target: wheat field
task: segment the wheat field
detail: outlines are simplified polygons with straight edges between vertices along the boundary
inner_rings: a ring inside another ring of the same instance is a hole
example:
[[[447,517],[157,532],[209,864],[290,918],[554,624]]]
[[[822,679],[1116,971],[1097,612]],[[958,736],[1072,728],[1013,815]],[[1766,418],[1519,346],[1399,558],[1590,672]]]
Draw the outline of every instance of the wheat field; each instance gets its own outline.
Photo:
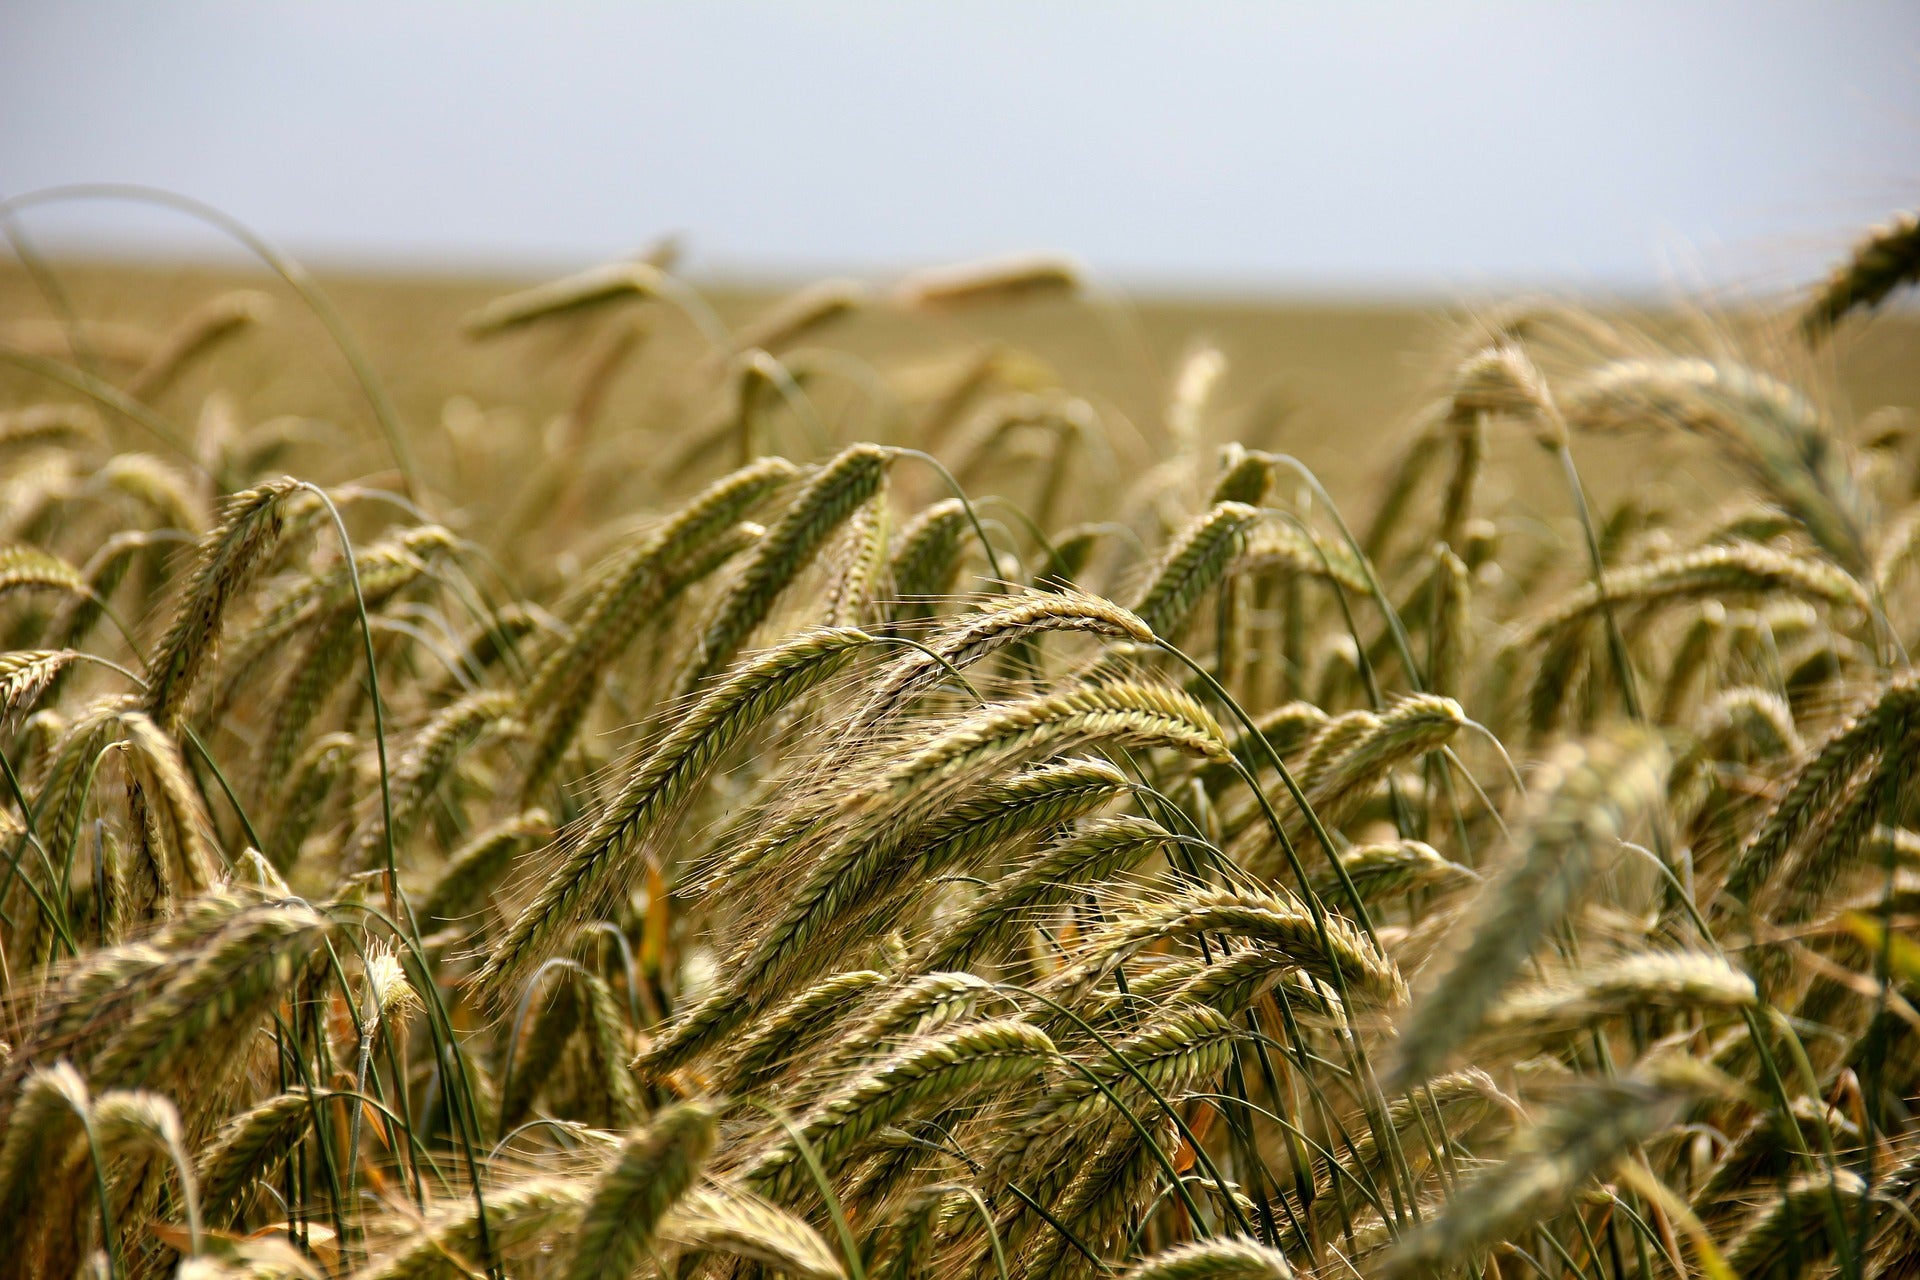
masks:
[[[115,302],[115,274],[26,264],[6,279],[0,382],[0,844],[0,1272],[30,1277],[1132,1277],[1920,1277],[1920,671],[1920,325],[1880,305],[1920,273],[1920,233],[1902,216],[1788,302],[1653,318],[1519,303],[1381,330],[1399,347],[1300,436],[1300,384],[1259,367],[1259,343],[1173,342],[1052,258],[933,270],[884,286],[829,280],[764,305],[706,298],[675,275],[671,247],[526,289],[472,290],[456,322],[388,311],[376,362],[323,289],[298,269]],[[1092,388],[1055,339],[1066,306],[1105,357]]]

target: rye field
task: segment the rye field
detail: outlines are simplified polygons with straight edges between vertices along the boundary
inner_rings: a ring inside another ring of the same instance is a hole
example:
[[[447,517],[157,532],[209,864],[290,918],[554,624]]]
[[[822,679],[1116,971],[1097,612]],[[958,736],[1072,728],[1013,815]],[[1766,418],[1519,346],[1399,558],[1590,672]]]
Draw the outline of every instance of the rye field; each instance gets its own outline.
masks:
[[[25,261],[0,278],[0,1273],[30,1277],[347,1278],[1411,1278],[1920,1277],[1920,369],[1920,323],[1898,296],[1920,271],[1920,231],[1903,216],[1791,296],[1634,310],[1515,299],[1453,309],[1130,302],[1043,257],[756,293],[689,286],[668,246],[547,282],[312,277],[279,259],[256,271]]]

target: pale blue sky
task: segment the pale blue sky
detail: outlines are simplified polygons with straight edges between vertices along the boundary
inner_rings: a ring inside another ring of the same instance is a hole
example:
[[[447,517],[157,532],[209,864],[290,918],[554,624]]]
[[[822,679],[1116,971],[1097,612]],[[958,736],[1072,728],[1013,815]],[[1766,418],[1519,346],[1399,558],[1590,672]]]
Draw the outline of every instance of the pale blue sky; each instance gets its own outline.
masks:
[[[1920,201],[1920,4],[1727,0],[1256,4],[817,0],[813,3],[295,3],[4,0],[0,8],[0,192],[89,179],[157,183],[217,204],[296,252],[324,262],[549,268],[628,251],[662,231],[686,231],[702,269],[792,275],[901,266],[1041,246],[1079,254],[1099,276],[1137,286],[1451,292],[1525,283],[1655,290],[1706,278],[1766,287],[1803,277],[1868,221]],[[43,236],[96,245],[210,244],[170,215],[119,210],[32,216]]]

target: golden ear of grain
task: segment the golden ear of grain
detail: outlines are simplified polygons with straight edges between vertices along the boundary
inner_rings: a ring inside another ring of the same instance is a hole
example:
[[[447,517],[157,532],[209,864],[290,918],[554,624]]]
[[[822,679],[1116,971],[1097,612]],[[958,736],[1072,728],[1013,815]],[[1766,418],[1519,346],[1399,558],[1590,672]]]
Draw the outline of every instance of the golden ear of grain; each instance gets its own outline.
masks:
[[[422,921],[447,927],[463,922],[508,874],[515,859],[533,844],[551,837],[554,823],[545,808],[532,808],[477,832],[452,852],[419,910]]]
[[[1920,673],[1909,672],[1891,681],[1837,728],[1792,775],[1793,779],[1733,859],[1720,894],[1736,902],[1751,904],[1794,850],[1809,842],[1811,835],[1832,830],[1851,785],[1863,768],[1884,768],[1890,745],[1902,760],[1917,726],[1913,716],[1920,711]],[[1845,839],[1822,842],[1836,852],[1846,853],[1852,846]]]
[[[485,338],[529,326],[541,320],[588,311],[625,299],[648,300],[661,293],[663,270],[645,261],[627,261],[610,263],[498,298],[466,317],[462,325],[469,338]]]
[[[210,663],[228,609],[263,568],[280,541],[284,501],[298,486],[285,478],[233,496],[223,508],[220,523],[202,539],[168,629],[151,651],[145,711],[159,727],[171,730],[200,675]]]
[[[353,759],[360,746],[359,740],[349,733],[337,732],[316,737],[296,763],[281,794],[278,813],[269,839],[268,858],[275,868],[284,873],[294,865],[302,845],[315,826],[336,786],[350,775]]]
[[[1209,507],[1225,502],[1237,502],[1256,507],[1260,506],[1272,482],[1274,466],[1272,455],[1258,451],[1250,451],[1237,444],[1230,444],[1223,450],[1222,471],[1209,500]]]
[[[1155,1011],[1148,1023],[1135,1033],[1088,1058],[1085,1072],[1069,1075],[1020,1118],[1001,1159],[1020,1160],[1051,1135],[1111,1111],[1114,1096],[1138,1105],[1150,1105],[1148,1087],[1173,1095],[1194,1081],[1214,1078],[1228,1066],[1239,1031],[1226,1017],[1208,1006],[1175,1003]]]
[[[921,272],[902,280],[895,293],[900,303],[912,309],[947,310],[1027,300],[1052,295],[1073,294],[1082,288],[1082,271],[1078,264],[1065,258],[1036,253],[991,259]]]
[[[1468,1134],[1499,1116],[1514,1121],[1526,1115],[1520,1102],[1504,1093],[1490,1074],[1476,1067],[1436,1076],[1422,1088],[1388,1103],[1383,1124],[1358,1133],[1342,1173],[1325,1170],[1317,1175],[1311,1211],[1322,1233],[1339,1230],[1340,1199],[1332,1193],[1336,1177],[1355,1181],[1386,1176],[1389,1162],[1399,1158],[1429,1165],[1434,1157],[1417,1135],[1426,1130]],[[1289,1232],[1289,1243],[1308,1244],[1295,1233]]]
[[[7,732],[32,709],[38,699],[51,687],[62,672],[83,656],[71,650],[17,650],[0,655],[0,732]]]
[[[951,592],[960,567],[960,552],[970,527],[965,504],[955,497],[925,507],[899,531],[885,572],[893,595],[888,611],[890,622],[919,621],[933,617],[943,598]]]
[[[1353,722],[1353,732],[1322,754],[1318,741],[1299,771],[1310,807],[1327,828],[1342,827],[1352,815],[1358,801],[1390,771],[1448,743],[1468,722],[1463,709],[1453,699],[1433,694],[1413,694],[1400,698],[1377,715]]]
[[[1162,1167],[1145,1142],[1131,1128],[1110,1132],[1080,1158],[1066,1165],[1061,1172],[1070,1178],[1056,1200],[1050,1198],[1051,1216],[1067,1229],[1036,1231],[1019,1255],[1017,1274],[1034,1276],[1081,1273],[1068,1268],[1067,1257],[1076,1256],[1068,1242],[1067,1231],[1097,1253],[1107,1253],[1123,1243],[1128,1222],[1148,1198]],[[1177,1148],[1177,1132],[1165,1123],[1152,1126],[1152,1140],[1164,1151]]]
[[[208,500],[200,478],[172,463],[149,454],[123,453],[114,456],[93,476],[93,483],[123,495],[156,517],[160,528],[181,530],[197,535],[205,531],[209,519]]]
[[[1800,318],[1801,331],[1811,344],[1822,340],[1850,311],[1874,309],[1893,292],[1920,277],[1920,214],[1904,211],[1867,235],[1814,295]]]
[[[1026,646],[1049,634],[1076,633],[1139,644],[1152,643],[1152,631],[1132,612],[1099,598],[1064,592],[1058,594],[995,596],[976,601],[973,611],[955,616],[927,638],[925,649],[902,654],[873,686],[852,718],[850,740],[901,714],[919,694],[958,671],[963,672],[984,659],[1017,646]]]
[[[1441,545],[1435,548],[1432,592],[1434,601],[1432,626],[1429,634],[1427,685],[1433,692],[1454,697],[1464,696],[1463,678],[1473,641],[1471,610],[1472,572],[1450,546]]]
[[[195,1160],[201,1195],[201,1209],[213,1226],[224,1226],[236,1219],[247,1187],[254,1179],[269,1175],[313,1123],[316,1110],[325,1102],[327,1094],[300,1091],[277,1094],[227,1119]]]
[[[246,1050],[255,1020],[275,1003],[333,929],[331,922],[303,904],[265,904],[245,910],[220,929],[188,965],[104,1044],[93,1073],[95,1079],[124,1087],[175,1079],[190,1065],[195,1072],[210,1072],[216,1065]]]
[[[1449,417],[1456,423],[1463,423],[1484,415],[1518,419],[1529,423],[1540,446],[1552,451],[1567,444],[1567,427],[1541,373],[1520,345],[1503,341],[1472,356],[1455,371]]]
[[[864,1005],[843,1009],[835,1041],[808,1069],[800,1084],[837,1078],[851,1067],[884,1058],[910,1040],[939,1031],[971,1017],[977,1007],[995,994],[993,984],[967,971],[922,973],[890,993],[877,993]],[[870,1007],[866,1016],[856,1020],[850,1015]]]
[[[1798,1276],[1831,1256],[1834,1246],[1830,1234],[1829,1215],[1837,1205],[1850,1222],[1867,1199],[1867,1183],[1854,1170],[1839,1168],[1793,1179],[1773,1201],[1759,1209],[1725,1251],[1726,1264],[1739,1276]]]
[[[881,593],[892,520],[888,488],[884,480],[878,490],[848,521],[843,550],[836,556],[832,581],[825,600],[824,621],[828,626],[856,626],[869,620],[874,599]]]
[[[1404,1001],[1407,988],[1397,968],[1366,935],[1337,917],[1325,917],[1323,929],[1306,906],[1294,900],[1248,890],[1190,889],[1168,898],[1129,907],[1088,940],[1086,958],[1059,975],[1079,988],[1109,972],[1128,957],[1155,943],[1209,935],[1240,939],[1273,948],[1299,969],[1324,982],[1343,982],[1349,991],[1389,1005]]]
[[[127,393],[136,399],[151,401],[163,393],[190,365],[249,327],[268,319],[274,306],[270,296],[255,290],[239,290],[217,296],[188,313],[167,334],[126,386]]]
[[[878,821],[858,822],[805,868],[797,885],[782,889],[773,919],[736,949],[717,991],[670,1028],[643,1056],[641,1073],[655,1077],[707,1049],[717,1039],[788,990],[834,964],[854,944],[866,941],[915,884],[963,866],[1033,829],[1083,817],[1109,802],[1125,788],[1125,779],[1110,767],[1096,762],[1073,762],[1041,767],[978,788],[967,799],[943,811],[933,808],[934,792],[918,795],[911,789],[892,806],[875,809]],[[735,891],[753,897],[752,888]]]
[[[1759,999],[1753,978],[1718,956],[1705,953],[1656,951],[1588,965],[1555,981],[1509,993],[1486,1014],[1485,1031],[1536,1044],[1542,1036],[1595,1024],[1605,1019],[1661,1009],[1738,1011]]]
[[[1698,359],[1622,360],[1596,369],[1574,395],[1565,412],[1571,426],[1608,433],[1646,427],[1695,433],[1719,444],[1781,508],[1795,517],[1815,543],[1845,569],[1863,577],[1870,569],[1864,532],[1873,515],[1858,485],[1850,452],[1814,404],[1798,391],[1775,378],[1739,364]]]
[[[800,1280],[846,1280],[846,1272],[820,1235],[804,1220],[738,1187],[717,1184],[692,1190],[677,1203],[660,1224],[660,1239],[679,1246],[688,1253],[714,1253],[767,1267]]]
[[[870,291],[864,283],[855,279],[835,278],[816,282],[804,287],[754,318],[735,334],[735,346],[741,350],[760,349],[776,355],[783,348],[857,311],[869,301]]]
[[[528,721],[542,725],[526,773],[522,794],[534,794],[568,747],[601,678],[657,610],[711,566],[705,555],[737,522],[799,473],[785,459],[764,458],[719,479],[634,544],[616,551],[595,575],[599,581],[567,637],[544,658],[522,700]]]
[[[86,406],[69,404],[44,404],[0,412],[0,453],[46,446],[82,451],[105,444],[97,418]]]
[[[435,792],[462,752],[487,733],[512,724],[511,718],[519,705],[519,699],[505,691],[481,689],[438,711],[419,731],[393,767],[389,790],[392,822],[389,832],[382,816],[376,814],[360,837],[355,858],[361,870],[378,865],[380,847],[389,840],[396,849],[403,848]]]
[[[1038,912],[1062,902],[1147,858],[1175,837],[1159,824],[1141,818],[1117,817],[1101,821],[1045,851],[992,884],[974,904],[948,928],[927,938],[915,963],[918,968],[940,970],[953,969],[987,959],[1027,927]]]
[[[1441,888],[1478,882],[1480,876],[1470,868],[1450,861],[1424,841],[1405,839],[1354,846],[1340,852],[1340,863],[1363,898],[1369,901],[1423,888]],[[1310,883],[1316,893],[1331,901],[1342,888],[1340,877],[1331,870],[1317,871]]]
[[[91,1110],[86,1083],[69,1063],[62,1061],[27,1075],[8,1109],[4,1138],[0,1140],[0,1244],[11,1258],[20,1259],[24,1253],[23,1243],[33,1220],[31,1209],[37,1194],[45,1191],[49,1177],[62,1160],[71,1139]]]
[[[1284,1254],[1275,1249],[1251,1240],[1224,1237],[1192,1242],[1163,1250],[1142,1262],[1126,1273],[1125,1280],[1292,1280],[1293,1271]]]
[[[54,554],[31,546],[0,546],[0,597],[17,591],[54,590],[82,595],[87,589],[85,578],[81,571]]]
[[[773,1193],[796,1194],[804,1185],[805,1174],[797,1143],[804,1138],[831,1176],[863,1140],[906,1113],[987,1086],[1011,1083],[1053,1063],[1057,1056],[1053,1043],[1039,1029],[1016,1019],[985,1021],[911,1043],[870,1074],[863,1076],[824,1098],[797,1124],[798,1137],[783,1137],[754,1162],[743,1175],[747,1185]]]
[[[175,741],[146,716],[128,709],[118,716],[124,742],[128,743],[130,770],[134,780],[128,800],[137,820],[132,823],[139,843],[156,867],[166,868],[162,880],[172,894],[198,895],[213,887],[221,866],[210,816]]]
[[[715,1083],[723,1094],[734,1096],[750,1096],[787,1063],[801,1061],[823,1038],[831,1033],[863,996],[886,984],[886,975],[871,969],[838,972],[818,981],[773,1010],[758,1025],[736,1041],[727,1062],[720,1064]]]
[[[412,1239],[376,1257],[357,1273],[357,1280],[462,1280],[473,1273],[470,1261],[490,1253],[496,1258],[532,1260],[551,1253],[549,1242],[576,1232],[590,1198],[591,1187],[584,1179],[535,1175],[496,1189],[475,1193],[484,1203],[484,1220],[472,1197],[448,1203],[414,1229]]]

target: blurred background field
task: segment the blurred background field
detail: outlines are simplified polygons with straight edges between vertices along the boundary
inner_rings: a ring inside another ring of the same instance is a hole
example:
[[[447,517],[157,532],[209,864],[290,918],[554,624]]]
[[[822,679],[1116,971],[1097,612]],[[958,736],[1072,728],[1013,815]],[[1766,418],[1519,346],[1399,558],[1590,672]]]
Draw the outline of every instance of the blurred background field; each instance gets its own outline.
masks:
[[[1360,500],[1388,463],[1409,416],[1437,390],[1464,330],[1514,301],[1462,308],[1380,301],[1267,301],[1113,293],[993,306],[949,318],[877,305],[838,320],[819,339],[889,378],[903,374],[930,389],[978,354],[1001,346],[1034,357],[1031,375],[1081,395],[1130,428],[1144,451],[1160,451],[1170,377],[1197,344],[1218,347],[1226,368],[1210,400],[1208,435],[1294,454],[1312,467],[1338,499]],[[488,416],[494,432],[537,432],[571,403],[595,354],[590,337],[631,326],[640,342],[605,386],[592,429],[608,436],[648,423],[659,388],[704,347],[695,326],[672,308],[644,307],[558,324],[539,334],[474,343],[460,322],[485,302],[530,282],[526,276],[335,274],[320,282],[371,358],[422,452],[447,450],[473,412]],[[297,415],[343,429],[317,446],[328,471],[344,476],[381,468],[366,400],[318,322],[275,277],[230,267],[96,261],[58,264],[59,288],[96,336],[99,357],[144,355],[197,307],[238,290],[258,290],[272,301],[258,323],[186,369],[158,406],[190,425],[213,390],[247,423]],[[1856,412],[1920,402],[1920,369],[1910,357],[1920,318],[1897,309],[1842,339],[1804,373]],[[0,270],[0,341],[63,359],[71,355],[65,330],[29,275],[14,265]],[[1756,326],[1743,312],[1616,310],[1640,329],[1729,339]],[[700,291],[726,325],[746,324],[794,288],[725,282]],[[1656,480],[1639,465],[1660,442],[1642,438],[1623,448],[1589,440],[1591,479],[1605,489],[1622,480]],[[824,389],[842,440],[902,431],[887,409]],[[0,368],[0,397],[16,406],[44,399],[51,388],[33,374]],[[1681,472],[1658,477],[1665,484],[1688,484],[1704,463],[1680,450]],[[373,449],[363,458],[340,457],[340,449]]]
[[[1315,470],[1337,500],[1364,514],[1369,490],[1387,468],[1412,416],[1443,384],[1466,332],[1525,298],[1468,306],[1373,301],[1214,299],[1108,291],[931,314],[887,305],[883,279],[866,305],[799,343],[800,355],[832,349],[837,372],[808,384],[837,440],[880,439],[916,444],[915,409],[854,390],[861,373],[931,396],[989,351],[1018,353],[1019,377],[1088,399],[1113,429],[1116,468],[1140,467],[1166,452],[1163,417],[1181,360],[1203,344],[1224,355],[1225,368],[1209,399],[1203,437],[1292,453]],[[682,312],[658,305],[627,306],[481,342],[464,334],[461,320],[493,298],[531,282],[527,275],[413,275],[392,272],[323,274],[319,281],[383,380],[418,451],[436,467],[457,469],[462,432],[519,435],[537,452],[543,429],[569,408],[612,336],[632,332],[638,341],[595,392],[591,435],[604,441],[652,429],[682,409],[659,398],[687,392],[683,373],[703,359],[707,342]],[[56,263],[58,287],[92,336],[95,357],[130,367],[209,301],[247,289],[263,294],[260,319],[190,364],[155,403],[160,412],[189,428],[208,403],[250,425],[288,416],[311,420],[312,452],[300,459],[335,477],[378,473],[384,464],[366,399],[321,325],[294,293],[271,276],[234,267],[94,260]],[[1920,404],[1920,368],[1911,359],[1920,316],[1898,307],[1822,351],[1816,361],[1779,343],[1786,370],[1835,401],[1841,431],[1880,406]],[[1583,440],[1583,467],[1603,497],[1636,483],[1674,494],[1720,489],[1722,478],[1699,450],[1643,436],[1629,441]],[[1678,335],[1682,346],[1767,346],[1765,323],[1753,312],[1691,304],[1684,308],[1619,307],[1610,313],[1647,335]],[[20,349],[69,360],[69,335],[41,290],[19,266],[0,267],[0,340]],[[724,281],[699,288],[723,324],[738,330],[798,287]],[[19,369],[0,368],[0,404],[16,407],[71,394]],[[1492,503],[1526,496],[1537,468],[1516,439],[1503,446],[1519,470],[1497,476]],[[657,496],[644,458],[629,478],[635,497]],[[808,442],[790,437],[784,446],[805,454]]]

